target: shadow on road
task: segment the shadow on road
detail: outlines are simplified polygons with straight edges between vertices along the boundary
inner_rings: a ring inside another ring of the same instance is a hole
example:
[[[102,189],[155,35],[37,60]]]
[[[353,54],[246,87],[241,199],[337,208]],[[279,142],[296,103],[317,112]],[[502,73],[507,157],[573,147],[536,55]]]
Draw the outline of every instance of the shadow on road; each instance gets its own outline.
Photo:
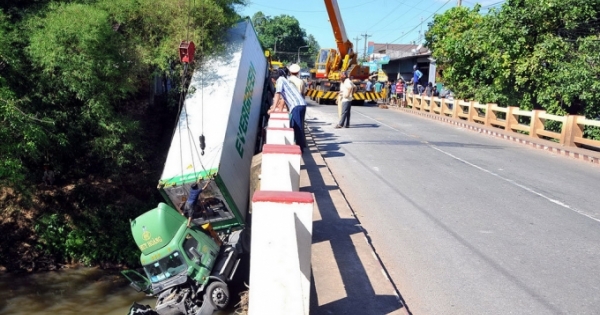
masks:
[[[301,191],[313,192],[322,220],[313,222],[313,245],[322,242],[328,242],[331,247],[335,261],[326,263],[339,272],[345,291],[344,297],[328,303],[320,305],[314,278],[311,279],[310,313],[318,315],[341,314],[369,314],[410,313],[401,296],[377,294],[366,271],[351,237],[356,234],[365,234],[356,218],[341,218],[330,192],[340,188],[336,185],[327,185],[321,174],[321,168],[326,167],[321,159],[318,163],[311,154],[303,154],[305,167],[310,181],[310,186],[302,187]],[[312,137],[307,138],[312,153],[318,152]],[[330,136],[323,133],[316,132],[312,135],[316,137]],[[332,153],[332,151],[325,151],[323,155]]]
[[[365,128],[378,128],[381,126],[378,124],[372,124],[366,123],[368,124],[350,124],[350,128],[348,129]],[[344,127],[343,129],[345,129]]]
[[[331,158],[332,157],[340,157],[346,155],[339,151],[342,144],[347,144],[352,142],[335,142],[338,136],[333,133],[329,132],[325,132],[321,127],[321,125],[327,125],[326,123],[315,121],[311,121],[307,120],[306,122],[311,133],[313,138],[319,140],[319,142],[328,142],[324,144],[318,145],[318,148],[321,153],[323,157]]]

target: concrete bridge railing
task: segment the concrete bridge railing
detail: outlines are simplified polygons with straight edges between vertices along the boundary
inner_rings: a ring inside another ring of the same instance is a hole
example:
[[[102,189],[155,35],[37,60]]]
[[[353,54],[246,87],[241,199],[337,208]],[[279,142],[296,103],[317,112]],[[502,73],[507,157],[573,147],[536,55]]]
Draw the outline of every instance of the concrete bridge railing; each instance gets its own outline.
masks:
[[[312,221],[314,198],[310,192],[299,192],[300,180],[301,151],[299,146],[294,144],[293,129],[289,128],[288,113],[275,113],[270,116],[267,132],[267,143],[263,146],[261,171],[260,190],[255,192],[252,199],[252,225],[250,270],[249,315],[275,314],[308,315],[309,311],[311,268]]]
[[[414,94],[407,96],[407,106],[416,110],[481,124],[490,127],[500,128],[506,131],[525,133],[531,137],[551,140],[570,147],[590,146],[600,149],[600,141],[584,137],[584,130],[587,126],[600,127],[600,121],[588,119],[583,116],[574,115],[560,116],[549,114],[542,110],[525,111],[514,106],[502,107],[492,103],[481,104],[475,101],[455,100],[449,100],[444,98],[423,96]],[[545,129],[545,121],[553,121],[561,125],[561,133]]]

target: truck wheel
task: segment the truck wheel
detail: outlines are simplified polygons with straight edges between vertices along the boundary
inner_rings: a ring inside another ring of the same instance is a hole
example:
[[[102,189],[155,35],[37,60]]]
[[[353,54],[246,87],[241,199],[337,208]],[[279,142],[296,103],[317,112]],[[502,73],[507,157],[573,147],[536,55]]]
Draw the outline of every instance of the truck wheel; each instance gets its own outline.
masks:
[[[228,305],[229,301],[229,291],[228,287],[225,283],[218,281],[213,281],[208,287],[206,293],[206,297],[214,308],[218,310],[224,309]]]

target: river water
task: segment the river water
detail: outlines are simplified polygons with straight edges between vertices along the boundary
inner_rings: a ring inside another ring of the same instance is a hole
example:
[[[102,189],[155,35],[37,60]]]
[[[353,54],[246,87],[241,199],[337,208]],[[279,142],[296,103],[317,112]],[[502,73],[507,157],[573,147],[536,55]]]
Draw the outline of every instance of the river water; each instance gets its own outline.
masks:
[[[144,293],[139,293],[130,287],[128,282],[116,271],[108,271],[96,268],[76,268],[57,271],[26,274],[0,273],[0,314],[27,315],[55,314],[60,315],[82,314],[91,315],[126,315],[133,302],[151,306],[155,306],[155,298],[146,297]],[[237,292],[232,292],[233,305],[238,302]],[[233,314],[233,310],[219,313],[223,315]]]

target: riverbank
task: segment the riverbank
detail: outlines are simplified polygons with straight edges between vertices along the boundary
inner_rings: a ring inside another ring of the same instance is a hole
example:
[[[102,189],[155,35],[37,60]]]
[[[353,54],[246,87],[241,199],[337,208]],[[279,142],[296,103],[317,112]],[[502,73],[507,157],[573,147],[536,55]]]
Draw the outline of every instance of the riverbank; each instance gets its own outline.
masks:
[[[134,115],[139,124],[140,137],[134,140],[139,147],[136,160],[117,169],[108,171],[94,166],[94,159],[83,152],[72,161],[64,161],[72,165],[54,165],[56,169],[64,170],[55,174],[54,186],[41,184],[41,174],[32,169],[32,174],[18,183],[11,183],[10,187],[0,186],[0,270],[9,272],[20,271],[32,272],[64,269],[69,266],[96,266],[108,268],[139,265],[139,251],[131,235],[129,221],[157,205],[162,199],[156,188],[172,136],[172,122],[161,118],[172,116],[174,108],[167,106],[166,101],[158,101],[152,106],[145,104],[144,110]],[[112,158],[119,159],[121,153],[115,151]]]
[[[76,266],[97,266],[103,268],[111,268],[137,265],[139,252],[131,236],[129,225],[129,221],[157,204],[159,196],[154,188],[153,176],[148,174],[144,183],[139,177],[127,176],[118,179],[90,177],[73,183],[51,186],[40,185],[28,188],[29,193],[18,193],[12,188],[0,188],[0,271],[12,272],[17,271],[29,272],[58,270]]]

